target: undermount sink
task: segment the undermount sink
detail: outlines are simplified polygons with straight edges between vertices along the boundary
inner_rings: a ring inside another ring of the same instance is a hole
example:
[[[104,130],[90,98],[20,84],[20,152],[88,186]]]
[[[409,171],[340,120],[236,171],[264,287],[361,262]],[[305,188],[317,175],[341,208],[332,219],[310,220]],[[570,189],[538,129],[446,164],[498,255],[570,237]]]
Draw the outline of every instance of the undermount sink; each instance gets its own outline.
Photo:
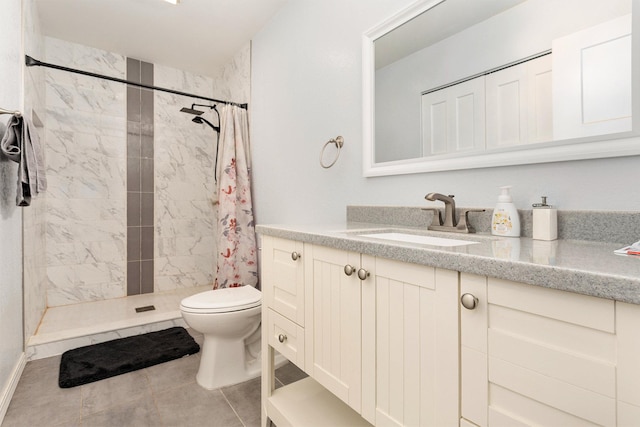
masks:
[[[480,243],[475,241],[454,239],[430,236],[391,232],[383,232],[379,233],[359,234],[360,237],[364,237],[394,241],[400,242],[421,244],[428,245],[446,247],[451,247],[475,244]]]

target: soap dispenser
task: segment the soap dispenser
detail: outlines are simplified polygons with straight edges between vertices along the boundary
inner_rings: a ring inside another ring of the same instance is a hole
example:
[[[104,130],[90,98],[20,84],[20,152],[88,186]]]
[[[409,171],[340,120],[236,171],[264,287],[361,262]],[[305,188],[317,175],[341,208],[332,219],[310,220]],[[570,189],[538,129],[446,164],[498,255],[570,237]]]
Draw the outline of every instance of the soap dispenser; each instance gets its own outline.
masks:
[[[547,204],[547,197],[542,195],[542,201],[539,203],[533,204],[533,227],[532,238],[535,240],[540,240],[551,241],[557,239],[557,210],[550,205]]]
[[[515,237],[520,237],[520,222],[518,212],[512,201],[512,198],[510,192],[511,186],[500,187],[501,191],[492,216],[491,231],[493,235]]]

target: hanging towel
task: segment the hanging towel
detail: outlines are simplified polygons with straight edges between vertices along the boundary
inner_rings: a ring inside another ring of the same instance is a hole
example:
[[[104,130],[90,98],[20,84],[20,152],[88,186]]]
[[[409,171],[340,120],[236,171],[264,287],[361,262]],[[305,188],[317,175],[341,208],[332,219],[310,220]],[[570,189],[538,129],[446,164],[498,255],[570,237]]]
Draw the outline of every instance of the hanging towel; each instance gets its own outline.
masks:
[[[0,143],[0,151],[11,160],[19,164],[18,170],[18,174],[16,202],[17,206],[29,206],[31,202],[31,197],[45,190],[47,185],[45,171],[42,148],[38,137],[31,123],[24,117],[20,115],[13,115],[10,119],[3,137]]]

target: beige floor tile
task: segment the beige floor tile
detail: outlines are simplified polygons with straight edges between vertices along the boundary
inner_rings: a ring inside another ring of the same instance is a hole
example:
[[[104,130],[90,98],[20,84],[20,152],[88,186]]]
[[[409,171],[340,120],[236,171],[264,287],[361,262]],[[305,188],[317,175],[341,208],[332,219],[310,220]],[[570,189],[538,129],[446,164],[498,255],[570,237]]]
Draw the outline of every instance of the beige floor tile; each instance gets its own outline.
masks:
[[[93,427],[146,427],[144,426],[156,427],[162,425],[158,411],[151,396],[148,395],[143,398],[132,400],[127,403],[110,408],[104,411],[98,412],[82,418],[82,426]]]
[[[149,380],[149,383],[153,391],[156,392],[180,386],[191,383],[195,383],[195,378],[199,367],[200,361],[199,353],[195,355],[191,355],[178,359],[146,368],[144,370]]]
[[[159,410],[163,425],[171,426],[195,426],[222,427],[242,427],[242,423],[219,390],[208,391],[194,384],[167,390],[154,394],[156,404]]]
[[[295,382],[308,376],[307,374],[291,362],[287,362],[286,364],[279,368],[275,372],[275,376],[278,381],[285,385]]]
[[[256,427],[260,426],[261,418],[261,378],[259,377],[252,380],[232,386],[222,388],[223,393],[230,404],[236,412],[242,421],[245,427]]]
[[[129,402],[133,399],[137,399],[151,395],[149,383],[146,375],[143,370],[139,370],[123,375],[121,375],[87,384],[80,386],[82,393],[82,415],[84,416]]]
[[[23,426],[59,425],[72,422],[80,418],[81,398],[80,388],[60,389],[58,385],[59,357],[55,357],[27,363],[4,419],[1,427]]]

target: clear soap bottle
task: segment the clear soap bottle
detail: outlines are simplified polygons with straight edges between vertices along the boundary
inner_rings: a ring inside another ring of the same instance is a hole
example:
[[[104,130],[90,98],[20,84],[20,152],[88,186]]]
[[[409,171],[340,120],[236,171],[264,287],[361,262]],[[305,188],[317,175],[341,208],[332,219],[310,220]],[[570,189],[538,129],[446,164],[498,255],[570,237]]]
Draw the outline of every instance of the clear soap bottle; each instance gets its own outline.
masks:
[[[500,187],[501,192],[498,198],[498,202],[495,207],[492,217],[491,231],[493,235],[513,237],[520,237],[520,222],[518,212],[512,201],[512,198],[510,192],[511,186]]]

